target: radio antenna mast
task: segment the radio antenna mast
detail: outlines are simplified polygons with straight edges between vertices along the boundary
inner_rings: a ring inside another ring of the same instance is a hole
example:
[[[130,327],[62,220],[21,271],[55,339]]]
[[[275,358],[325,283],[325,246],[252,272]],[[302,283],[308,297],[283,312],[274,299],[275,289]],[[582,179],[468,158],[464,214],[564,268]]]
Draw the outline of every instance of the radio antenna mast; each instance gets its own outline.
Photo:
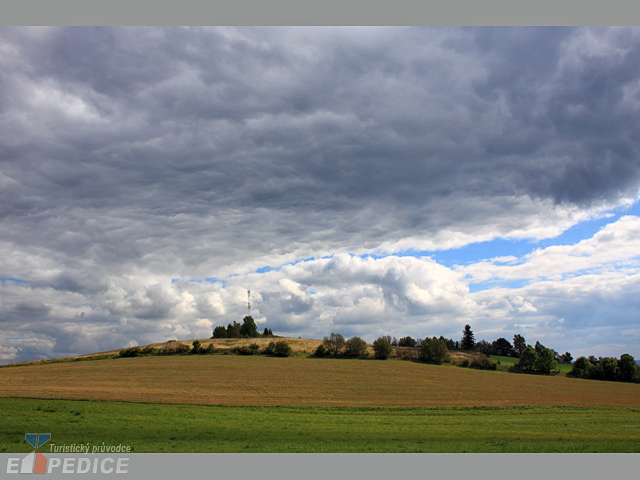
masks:
[[[250,290],[250,286],[249,289],[247,292],[248,304],[247,303],[248,312],[248,316],[252,315],[251,314],[251,301]]]

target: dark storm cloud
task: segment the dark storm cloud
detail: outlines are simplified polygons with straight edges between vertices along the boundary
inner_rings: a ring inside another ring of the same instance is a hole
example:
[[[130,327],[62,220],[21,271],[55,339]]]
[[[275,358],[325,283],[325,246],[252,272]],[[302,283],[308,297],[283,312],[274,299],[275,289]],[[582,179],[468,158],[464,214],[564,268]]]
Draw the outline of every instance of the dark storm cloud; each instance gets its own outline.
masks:
[[[572,211],[637,195],[640,182],[639,142],[640,122],[640,33],[639,29],[433,28],[246,28],[65,28],[43,29],[4,28],[0,30],[0,221],[2,227],[0,277],[25,280],[42,294],[41,304],[55,303],[52,291],[81,297],[64,305],[75,312],[86,304],[97,313],[83,318],[87,329],[105,317],[116,324],[120,336],[135,319],[142,333],[170,328],[160,321],[173,318],[192,300],[169,296],[157,283],[172,278],[201,278],[226,275],[337,252],[416,247],[416,237],[429,237],[433,248],[444,248],[502,235],[539,236],[534,226],[556,206]],[[310,299],[293,296],[276,301],[281,311],[304,314]],[[70,312],[41,313],[53,325]],[[545,220],[564,229],[572,220],[561,216]]]
[[[4,75],[6,120],[27,108],[4,172],[23,186],[9,203],[21,216],[32,201],[31,211],[64,206],[143,209],[151,214],[174,215],[180,213],[206,215],[220,207],[263,208],[304,213],[322,208],[357,211],[361,202],[378,201],[394,208],[428,209],[432,197],[466,194],[499,195],[518,193],[577,203],[613,198],[638,186],[637,109],[637,85],[640,45],[635,31],[550,29],[404,30],[305,30],[253,29],[234,31],[171,29],[70,28],[50,31],[37,38],[25,39],[22,30],[5,33],[18,58]],[[598,48],[617,49],[615,53],[577,52],[569,47],[589,36]],[[410,212],[400,226],[411,228]]]

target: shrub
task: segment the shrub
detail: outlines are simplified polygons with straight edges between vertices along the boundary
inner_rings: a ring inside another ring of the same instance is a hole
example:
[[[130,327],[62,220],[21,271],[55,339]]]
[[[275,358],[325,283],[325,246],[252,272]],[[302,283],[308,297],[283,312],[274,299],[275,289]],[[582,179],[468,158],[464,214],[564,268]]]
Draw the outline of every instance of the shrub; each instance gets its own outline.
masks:
[[[434,337],[430,339],[426,338],[423,342],[420,351],[420,359],[424,361],[439,364],[450,360],[449,352],[448,352],[446,340]]]
[[[374,354],[375,358],[384,360],[388,358],[393,352],[393,348],[390,342],[387,338],[381,337],[376,339],[373,343]]]
[[[395,354],[397,358],[404,360],[412,361],[416,361],[420,358],[419,349],[415,348],[405,347],[397,347],[395,350]]]
[[[150,345],[146,345],[141,351],[141,354],[144,355],[152,355],[156,354],[156,350]]]
[[[290,345],[285,341],[279,341],[275,343],[274,352],[274,354],[279,357],[287,357],[291,355],[292,351],[292,349]]]
[[[483,355],[484,356],[477,357],[473,359],[469,366],[472,368],[488,370],[497,370],[497,363],[492,360],[487,356]]]
[[[272,341],[272,342],[269,343],[265,350],[265,354],[270,355],[274,355],[275,353],[275,351],[276,343]]]
[[[465,358],[460,364],[461,367],[469,367],[470,363],[469,359]]]
[[[163,355],[179,355],[187,353],[190,351],[190,347],[179,342],[175,341],[172,341],[165,344],[164,348],[158,351],[158,354]]]
[[[363,357],[367,356],[367,345],[365,341],[359,337],[355,336],[348,340],[346,343],[345,355],[354,358]]]
[[[329,355],[329,353],[326,349],[324,345],[320,344],[322,345],[319,345],[314,353],[314,356],[319,357],[324,357]]]
[[[136,357],[141,355],[141,351],[139,347],[134,347],[130,348],[124,349],[119,352],[119,357],[124,357],[122,358],[131,357]]]
[[[206,348],[200,348],[199,352],[197,353],[204,354],[213,354],[217,351],[213,343],[209,343]]]
[[[198,354],[201,348],[201,344],[199,340],[194,340],[192,344],[193,345],[193,349],[191,351],[192,354]]]
[[[257,354],[260,346],[254,343],[248,346],[237,347],[233,349],[234,353],[236,353],[242,355],[253,355]]]

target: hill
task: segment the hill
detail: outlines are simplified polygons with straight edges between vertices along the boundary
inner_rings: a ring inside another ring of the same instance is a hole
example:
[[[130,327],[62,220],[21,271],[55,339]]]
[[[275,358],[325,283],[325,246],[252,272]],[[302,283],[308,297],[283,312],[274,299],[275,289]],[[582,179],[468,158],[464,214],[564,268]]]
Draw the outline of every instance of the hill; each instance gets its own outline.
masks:
[[[1,396],[41,398],[55,398],[230,405],[295,405],[360,407],[401,406],[519,406],[530,405],[612,407],[640,407],[640,385],[554,377],[512,374],[498,371],[481,371],[448,365],[438,366],[398,360],[319,359],[302,357],[277,358],[261,356],[214,355],[185,355],[181,356],[157,356],[20,366],[0,369]]]

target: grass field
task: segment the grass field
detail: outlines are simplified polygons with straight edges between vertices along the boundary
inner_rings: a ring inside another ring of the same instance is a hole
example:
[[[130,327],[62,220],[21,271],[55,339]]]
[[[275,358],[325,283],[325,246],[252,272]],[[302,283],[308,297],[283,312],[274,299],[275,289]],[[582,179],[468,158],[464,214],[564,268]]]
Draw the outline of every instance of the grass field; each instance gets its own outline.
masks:
[[[79,362],[18,366],[0,369],[0,451],[26,451],[25,432],[51,432],[56,444],[98,443],[130,445],[135,452],[640,452],[640,385],[568,378],[563,376],[521,375],[498,371],[482,371],[448,365],[439,366],[396,360],[319,359],[302,356],[285,358],[225,355],[189,355],[107,359]]]
[[[0,452],[26,452],[31,450],[23,438],[26,431],[51,432],[52,440],[43,453],[52,445],[68,445],[81,443],[131,446],[133,452],[467,452],[640,452],[640,409],[557,407],[458,408],[380,408],[256,407],[148,404],[108,402],[1,398]]]

